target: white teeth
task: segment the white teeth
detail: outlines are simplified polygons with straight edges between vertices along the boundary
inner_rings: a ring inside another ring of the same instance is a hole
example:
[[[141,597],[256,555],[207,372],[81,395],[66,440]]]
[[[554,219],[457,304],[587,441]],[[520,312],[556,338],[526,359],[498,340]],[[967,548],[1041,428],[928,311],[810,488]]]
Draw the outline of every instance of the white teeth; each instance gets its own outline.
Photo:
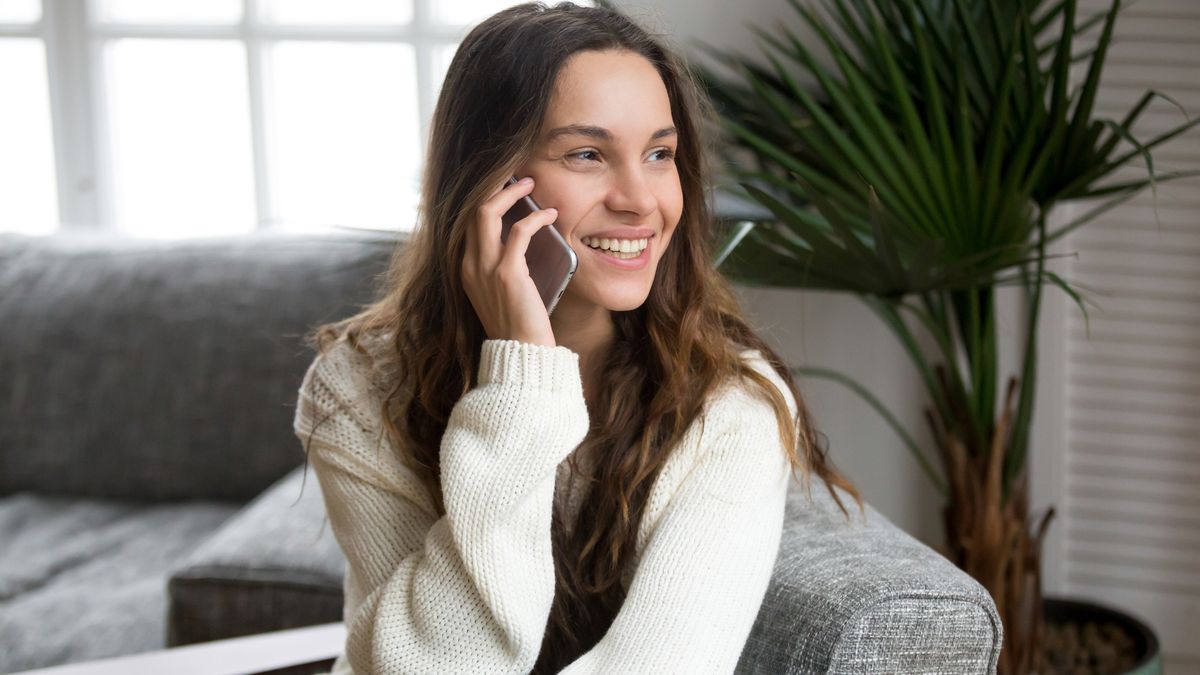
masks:
[[[622,252],[600,249],[595,250],[601,250],[604,255],[621,259],[630,259],[639,257],[643,252]]]
[[[646,248],[649,238],[635,239],[626,239],[583,237],[582,240],[584,244],[594,248],[624,253],[639,253]]]

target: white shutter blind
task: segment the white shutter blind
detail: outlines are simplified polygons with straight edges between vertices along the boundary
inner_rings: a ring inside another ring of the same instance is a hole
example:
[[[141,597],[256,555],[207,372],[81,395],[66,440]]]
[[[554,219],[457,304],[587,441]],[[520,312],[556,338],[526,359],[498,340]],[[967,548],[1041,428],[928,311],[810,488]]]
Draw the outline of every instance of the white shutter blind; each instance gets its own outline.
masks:
[[[1078,254],[1066,267],[1071,284],[1084,289],[1101,307],[1089,305],[1090,337],[1079,308],[1068,302],[1065,337],[1066,444],[1061,497],[1062,591],[1126,608],[1149,622],[1161,637],[1170,674],[1200,672],[1200,496],[1200,178],[1190,178],[1159,185],[1156,222],[1150,189],[1072,233],[1065,249]],[[1097,114],[1119,122],[1148,88],[1166,92],[1185,108],[1189,117],[1200,115],[1200,3],[1193,0],[1142,0],[1120,12],[1097,103]],[[1154,150],[1156,172],[1200,168],[1200,127]],[[1186,120],[1183,111],[1157,97],[1144,113],[1133,134],[1143,142]],[[1111,5],[1107,0],[1080,1],[1081,18]],[[1145,177],[1144,160],[1136,160],[1137,169],[1120,171],[1120,181]],[[1098,26],[1086,42],[1094,45]],[[1084,73],[1077,70],[1074,81],[1082,82]]]

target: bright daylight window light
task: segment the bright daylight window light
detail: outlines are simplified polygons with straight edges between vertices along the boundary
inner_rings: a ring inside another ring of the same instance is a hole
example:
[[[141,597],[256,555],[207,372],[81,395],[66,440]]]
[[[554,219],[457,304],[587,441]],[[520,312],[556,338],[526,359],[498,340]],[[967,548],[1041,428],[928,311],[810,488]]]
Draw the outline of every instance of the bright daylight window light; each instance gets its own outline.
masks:
[[[45,51],[41,40],[32,38],[4,38],[0,44],[0,91],[5,92],[5,103],[0,106],[0,230],[30,234],[47,234],[56,229],[59,217],[46,68]]]
[[[478,23],[489,16],[503,9],[521,3],[513,0],[430,0],[432,14],[435,22],[462,25]],[[582,5],[591,5],[591,3],[575,0],[575,4]],[[557,0],[546,0],[546,4],[555,4]]]
[[[41,16],[41,7],[40,0],[2,0],[0,4],[0,23],[33,23],[39,20]]]
[[[345,225],[384,229],[411,230],[416,206],[415,182],[420,160],[414,54],[411,45],[394,43],[349,43],[286,41],[276,44],[269,52],[269,125],[272,141],[272,192],[278,221],[287,225]]]
[[[414,21],[414,0],[258,0],[249,44],[235,31],[244,18],[246,0],[80,0],[62,6],[63,17],[87,9],[96,24],[101,47],[94,91],[103,95],[94,105],[100,202],[109,212],[95,215],[120,231],[163,237],[249,232],[259,226],[329,224],[407,230],[415,226],[422,152],[419,99],[436,95],[458,44],[446,44],[445,26],[465,29],[517,0],[428,0],[427,23],[415,26],[417,45],[398,36],[364,40],[359,27],[406,27]],[[55,230],[59,219],[45,47],[39,39],[17,35],[2,39],[0,83],[18,104],[0,108],[0,229]],[[37,24],[45,0],[0,0],[0,24]],[[257,144],[251,134],[251,84],[262,106],[263,136]],[[417,91],[417,47],[430,59],[430,78],[425,91]],[[247,48],[261,49],[262,76],[252,79],[247,70]],[[290,27],[314,34],[304,39],[272,33]],[[259,164],[262,195],[255,175],[255,149],[267,152]],[[425,30],[442,31],[432,43],[420,41]]]
[[[249,232],[255,228],[255,200],[244,46],[236,41],[198,40],[121,39],[108,42],[105,55],[107,61],[115,219],[118,229],[146,236],[170,237]]]
[[[411,23],[413,15],[413,0],[339,0],[335,3],[328,0],[260,0],[264,18],[281,23],[312,25],[340,25],[359,24],[370,25]]]
[[[93,3],[100,21],[128,23],[190,24],[195,23],[234,23],[241,20],[243,0],[98,0]]]
[[[440,93],[441,85],[444,80],[450,64],[458,48],[459,43],[444,45],[439,45],[434,48],[433,55],[433,82],[435,88],[433,94],[435,100]]]

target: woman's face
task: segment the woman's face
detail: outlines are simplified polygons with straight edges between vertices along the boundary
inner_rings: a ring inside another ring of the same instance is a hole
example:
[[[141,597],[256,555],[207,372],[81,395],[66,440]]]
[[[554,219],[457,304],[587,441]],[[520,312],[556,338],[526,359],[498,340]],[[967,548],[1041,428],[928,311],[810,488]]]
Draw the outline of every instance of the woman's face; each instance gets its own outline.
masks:
[[[656,69],[642,56],[626,51],[585,51],[574,54],[561,68],[543,125],[543,134],[529,161],[518,170],[517,177],[533,176],[535,183],[531,196],[539,206],[558,208],[557,228],[579,256],[578,268],[559,305],[593,304],[615,311],[626,311],[644,304],[659,264],[682,213],[682,191],[674,157],[678,142],[666,88]],[[607,239],[610,246],[633,250],[615,256],[597,249]],[[645,251],[637,253],[644,239]]]

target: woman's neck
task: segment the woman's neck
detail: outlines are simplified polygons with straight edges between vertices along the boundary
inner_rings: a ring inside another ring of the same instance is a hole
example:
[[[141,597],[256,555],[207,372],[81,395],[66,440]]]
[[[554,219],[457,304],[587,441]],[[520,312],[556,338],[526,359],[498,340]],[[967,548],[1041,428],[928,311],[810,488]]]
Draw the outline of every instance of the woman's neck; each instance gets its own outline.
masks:
[[[579,354],[581,373],[586,401],[590,405],[596,396],[595,387],[601,373],[601,366],[614,339],[615,333],[611,311],[601,306],[577,300],[565,294],[551,316],[551,322],[556,344],[566,347]]]

